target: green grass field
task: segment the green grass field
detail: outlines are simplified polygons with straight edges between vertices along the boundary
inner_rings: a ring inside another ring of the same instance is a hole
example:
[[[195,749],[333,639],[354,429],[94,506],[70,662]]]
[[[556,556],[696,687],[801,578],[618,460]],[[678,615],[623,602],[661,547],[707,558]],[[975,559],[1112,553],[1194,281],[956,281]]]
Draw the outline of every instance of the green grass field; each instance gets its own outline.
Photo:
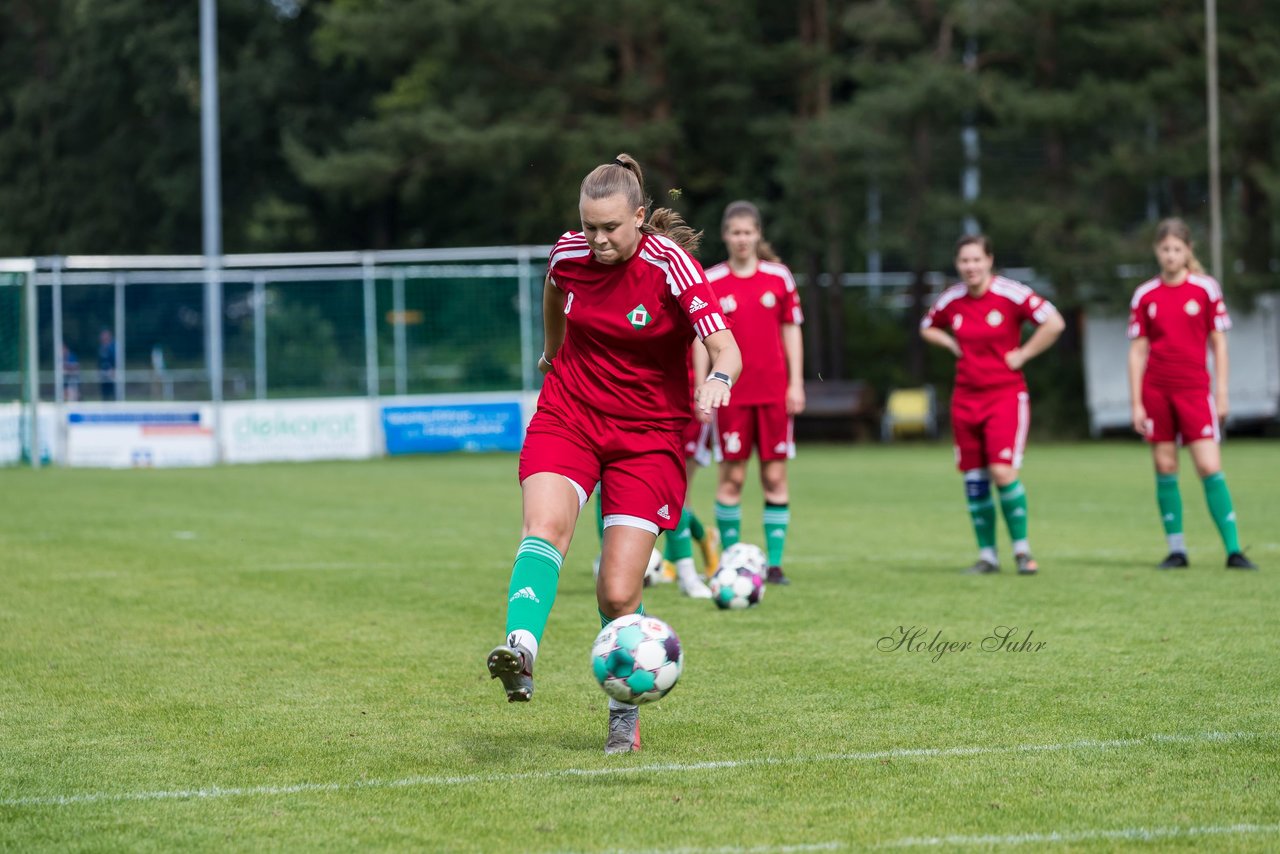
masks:
[[[1261,573],[1228,572],[1189,460],[1182,482],[1192,569],[1161,574],[1150,567],[1164,555],[1147,453],[1137,442],[1032,446],[1024,470],[1040,577],[962,577],[975,549],[949,446],[803,448],[794,466],[788,589],[771,588],[758,610],[730,613],[679,596],[672,584],[649,590],[645,606],[681,632],[687,666],[671,696],[642,710],[643,753],[605,758],[605,699],[588,672],[588,649],[598,629],[590,567],[597,546],[589,514],[568,559],[538,664],[535,701],[510,706],[484,670],[485,653],[501,640],[509,569],[520,530],[514,456],[471,456],[184,471],[0,470],[0,849],[35,850],[813,851],[925,846],[951,850],[1277,850],[1280,836],[1280,442],[1231,441],[1223,454],[1245,542]],[[946,654],[877,649],[902,626],[975,646]],[[980,643],[1002,625],[1045,645],[1037,651],[982,651]],[[760,542],[759,486],[750,487],[744,507],[746,540]],[[695,509],[711,521],[712,478],[704,473]]]

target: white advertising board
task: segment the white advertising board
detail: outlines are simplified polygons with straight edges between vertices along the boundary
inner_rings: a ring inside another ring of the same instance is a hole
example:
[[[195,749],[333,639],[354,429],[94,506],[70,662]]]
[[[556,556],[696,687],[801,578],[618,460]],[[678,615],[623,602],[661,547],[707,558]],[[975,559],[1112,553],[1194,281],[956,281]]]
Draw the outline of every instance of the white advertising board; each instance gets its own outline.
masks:
[[[222,432],[224,460],[231,463],[349,459],[366,459],[381,453],[381,447],[375,447],[374,414],[375,405],[365,398],[280,401],[226,402],[222,408],[225,426]]]
[[[115,404],[104,407],[76,407],[66,411],[66,465],[76,466],[122,468],[137,467],[183,467],[212,465],[216,460],[211,411],[208,405]]]
[[[0,404],[0,465],[13,465],[23,461],[23,433],[24,427],[22,418],[23,408],[21,404]],[[42,462],[50,462],[53,458],[52,450],[56,429],[56,420],[54,414],[49,407],[42,407],[39,418],[40,443],[42,448]]]

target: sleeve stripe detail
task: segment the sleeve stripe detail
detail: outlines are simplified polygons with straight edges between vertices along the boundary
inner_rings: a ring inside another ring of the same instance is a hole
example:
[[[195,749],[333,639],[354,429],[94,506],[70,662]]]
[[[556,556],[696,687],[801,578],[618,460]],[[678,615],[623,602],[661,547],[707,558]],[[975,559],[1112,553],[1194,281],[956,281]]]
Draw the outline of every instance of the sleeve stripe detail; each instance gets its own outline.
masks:
[[[1136,289],[1130,304],[1130,308],[1136,310],[1142,298],[1151,291],[1159,287],[1160,281],[1157,277],[1145,282]]]
[[[1217,282],[1211,276],[1196,274],[1191,274],[1188,278],[1189,282],[1196,285],[1206,291],[1212,300],[1222,300],[1222,292]]]
[[[953,301],[963,296],[967,293],[967,288],[962,284],[957,284],[945,289],[932,307],[932,311],[939,311],[944,308]]]
[[[794,292],[797,288],[792,273],[786,265],[778,262],[761,261],[758,266],[760,270],[783,279],[787,292]]]
[[[675,287],[673,292],[678,294],[704,278],[698,267],[687,254],[668,238],[658,235],[647,235],[649,245],[641,250],[642,258],[663,267]]]
[[[713,266],[705,271],[708,282],[713,282],[725,277],[730,271],[728,265],[722,262]]]
[[[1031,288],[1014,280],[999,276],[992,280],[991,290],[998,295],[1003,297],[1018,305],[1022,304],[1035,293]]]
[[[694,324],[695,329],[700,339],[704,339],[715,332],[727,329],[727,326],[722,316],[716,312],[712,312],[697,320]]]

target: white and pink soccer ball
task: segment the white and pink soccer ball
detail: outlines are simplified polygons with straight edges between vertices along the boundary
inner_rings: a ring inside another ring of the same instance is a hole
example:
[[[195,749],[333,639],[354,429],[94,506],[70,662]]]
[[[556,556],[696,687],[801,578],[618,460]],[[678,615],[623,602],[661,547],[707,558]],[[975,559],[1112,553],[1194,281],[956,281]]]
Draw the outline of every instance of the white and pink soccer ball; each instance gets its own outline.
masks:
[[[720,609],[735,610],[744,609],[757,605],[764,596],[767,567],[767,557],[759,547],[750,544],[738,543],[724,550],[721,556],[718,570],[711,579],[709,585],[712,592],[712,600]]]

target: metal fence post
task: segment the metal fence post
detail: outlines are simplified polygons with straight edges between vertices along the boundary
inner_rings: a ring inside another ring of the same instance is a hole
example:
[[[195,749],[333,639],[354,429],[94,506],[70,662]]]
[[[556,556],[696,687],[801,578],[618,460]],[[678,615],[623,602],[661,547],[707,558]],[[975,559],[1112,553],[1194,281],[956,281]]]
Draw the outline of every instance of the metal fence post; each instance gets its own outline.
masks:
[[[533,314],[531,294],[532,283],[531,252],[527,247],[520,247],[517,258],[519,270],[518,281],[518,303],[520,315],[522,390],[530,393],[534,387],[534,377],[535,363],[533,353]]]
[[[407,354],[405,300],[405,272],[403,268],[395,268],[392,275],[393,316],[396,321],[393,326],[395,367],[395,394],[402,396],[407,395]]]
[[[125,292],[125,274],[116,274],[114,281],[114,328],[115,350],[114,370],[115,378],[115,400],[120,401],[126,400],[126,362],[125,355],[126,351]]]
[[[254,343],[254,373],[255,399],[262,400],[266,398],[267,382],[266,349],[266,317],[265,274],[256,272],[253,281]]]
[[[62,283],[62,257],[55,257],[52,262],[51,300],[52,316],[52,344],[54,363],[54,401],[58,404],[65,403],[65,370],[63,352]]]
[[[27,395],[29,403],[29,455],[32,469],[40,469],[42,461],[42,451],[39,424],[39,395],[38,320],[37,294],[35,286],[35,272],[33,264],[26,272],[24,278],[25,312],[26,316],[27,336],[26,358],[28,363],[27,387]]]
[[[376,297],[375,290],[376,272],[372,257],[367,253],[362,253],[364,314],[366,363],[366,375],[367,393],[369,397],[377,397],[379,393],[376,310]]]

